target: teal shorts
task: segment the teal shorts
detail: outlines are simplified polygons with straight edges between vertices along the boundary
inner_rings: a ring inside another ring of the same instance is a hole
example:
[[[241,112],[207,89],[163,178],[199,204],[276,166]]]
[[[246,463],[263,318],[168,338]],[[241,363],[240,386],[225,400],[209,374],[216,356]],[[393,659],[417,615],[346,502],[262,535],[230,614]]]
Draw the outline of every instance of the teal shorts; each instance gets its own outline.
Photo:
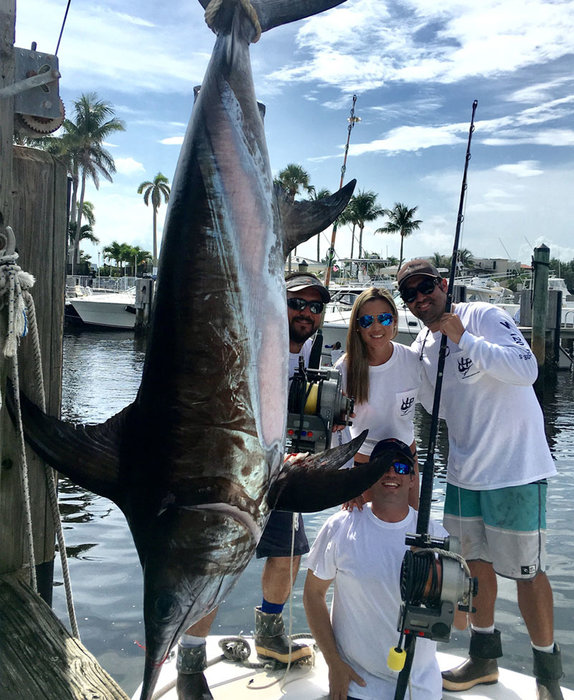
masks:
[[[490,562],[498,575],[518,580],[530,580],[540,571],[544,571],[546,566],[546,501],[547,483],[545,479],[531,484],[484,491],[473,491],[447,484],[443,524],[449,534],[461,540],[463,557],[468,561],[478,560]]]

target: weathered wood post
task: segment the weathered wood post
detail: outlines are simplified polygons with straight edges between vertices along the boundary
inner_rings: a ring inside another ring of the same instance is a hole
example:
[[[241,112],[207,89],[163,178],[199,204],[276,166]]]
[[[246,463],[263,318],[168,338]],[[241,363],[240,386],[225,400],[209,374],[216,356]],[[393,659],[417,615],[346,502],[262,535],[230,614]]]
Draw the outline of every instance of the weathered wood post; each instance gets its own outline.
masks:
[[[531,348],[537,360],[539,368],[543,368],[545,364],[546,354],[546,324],[548,305],[548,280],[549,272],[550,250],[546,245],[542,245],[534,249],[533,262],[533,293],[532,316],[532,333]]]

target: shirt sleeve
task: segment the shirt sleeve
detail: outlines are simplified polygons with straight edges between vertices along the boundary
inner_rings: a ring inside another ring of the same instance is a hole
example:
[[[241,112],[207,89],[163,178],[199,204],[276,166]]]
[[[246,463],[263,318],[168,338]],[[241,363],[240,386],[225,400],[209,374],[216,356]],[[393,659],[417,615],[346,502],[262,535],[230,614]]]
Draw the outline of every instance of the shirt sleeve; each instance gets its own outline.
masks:
[[[477,326],[478,333],[474,334],[466,330],[459,341],[458,345],[472,360],[479,369],[501,382],[517,385],[532,385],[536,379],[538,370],[536,360],[528,344],[510,316],[495,306],[481,314]]]
[[[337,568],[336,565],[336,533],[338,529],[331,518],[325,522],[312,546],[307,559],[307,568],[311,570],[317,578],[324,580],[331,580],[335,578]]]

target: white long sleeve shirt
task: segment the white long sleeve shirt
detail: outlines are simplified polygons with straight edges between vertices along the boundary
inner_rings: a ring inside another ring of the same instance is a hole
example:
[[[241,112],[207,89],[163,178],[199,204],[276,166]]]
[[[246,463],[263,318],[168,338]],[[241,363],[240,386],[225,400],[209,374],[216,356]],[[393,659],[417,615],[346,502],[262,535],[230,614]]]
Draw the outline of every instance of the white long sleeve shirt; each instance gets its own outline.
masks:
[[[471,490],[489,490],[530,483],[557,473],[545,436],[543,415],[532,386],[537,376],[537,363],[526,341],[511,318],[502,310],[491,304],[475,302],[456,304],[453,310],[460,318],[466,330],[457,345],[448,340],[439,415],[446,420],[449,436],[447,482]],[[420,393],[420,399],[427,410],[431,411],[441,334],[423,328],[412,345],[422,361],[426,380]]]

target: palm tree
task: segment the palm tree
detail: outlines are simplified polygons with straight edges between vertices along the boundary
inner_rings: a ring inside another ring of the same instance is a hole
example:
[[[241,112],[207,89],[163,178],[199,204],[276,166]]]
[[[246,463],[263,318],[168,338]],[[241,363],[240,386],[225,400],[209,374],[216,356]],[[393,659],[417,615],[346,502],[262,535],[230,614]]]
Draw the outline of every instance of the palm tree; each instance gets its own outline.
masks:
[[[378,206],[377,201],[377,194],[372,191],[361,191],[352,197],[347,209],[351,208],[348,216],[351,223],[359,227],[359,246],[358,257],[361,258],[363,254],[363,248],[362,244],[363,232],[366,223],[375,220],[386,212],[384,209]]]
[[[159,171],[153,181],[145,181],[139,185],[137,192],[144,195],[144,201],[147,207],[151,199],[153,214],[153,265],[157,265],[157,213],[163,199],[167,205],[170,195],[170,187],[168,183],[168,178]]]
[[[297,164],[291,163],[278,173],[278,177],[273,181],[280,185],[286,192],[290,200],[294,201],[296,196],[302,189],[307,191],[307,193],[312,194],[315,188],[310,183],[310,177],[307,171],[301,166]]]
[[[107,246],[103,248],[103,256],[104,260],[108,259],[114,261],[116,264],[116,268],[119,269],[122,261],[123,256],[125,253],[125,244],[121,244],[116,241],[114,241]]]
[[[414,220],[413,217],[418,207],[408,208],[407,205],[400,203],[395,203],[393,209],[384,210],[384,214],[389,220],[386,225],[376,230],[375,233],[399,233],[401,237],[399,261],[399,270],[403,262],[403,249],[404,239],[415,230],[419,229],[422,220]]]
[[[75,250],[79,251],[79,245],[82,240],[87,240],[96,245],[100,242],[94,233],[93,228],[96,222],[93,203],[88,201],[84,201],[82,209],[83,216],[87,223],[81,226],[79,237],[76,236],[77,226],[77,221],[71,221],[68,226],[69,242],[69,250],[72,255]],[[74,266],[74,259],[72,256],[72,266]]]
[[[86,183],[88,178],[92,180],[96,188],[99,189],[100,175],[111,182],[112,174],[116,172],[115,164],[112,156],[102,145],[106,138],[112,133],[126,130],[123,122],[114,116],[114,112],[110,104],[98,99],[96,93],[88,93],[81,96],[74,104],[74,121],[67,119],[63,123],[64,135],[58,139],[53,139],[55,143],[50,145],[49,150],[56,150],[66,163],[72,178],[72,209],[70,220],[76,223],[76,230],[81,230]],[[79,240],[75,240],[72,262],[72,269],[77,258]]]

